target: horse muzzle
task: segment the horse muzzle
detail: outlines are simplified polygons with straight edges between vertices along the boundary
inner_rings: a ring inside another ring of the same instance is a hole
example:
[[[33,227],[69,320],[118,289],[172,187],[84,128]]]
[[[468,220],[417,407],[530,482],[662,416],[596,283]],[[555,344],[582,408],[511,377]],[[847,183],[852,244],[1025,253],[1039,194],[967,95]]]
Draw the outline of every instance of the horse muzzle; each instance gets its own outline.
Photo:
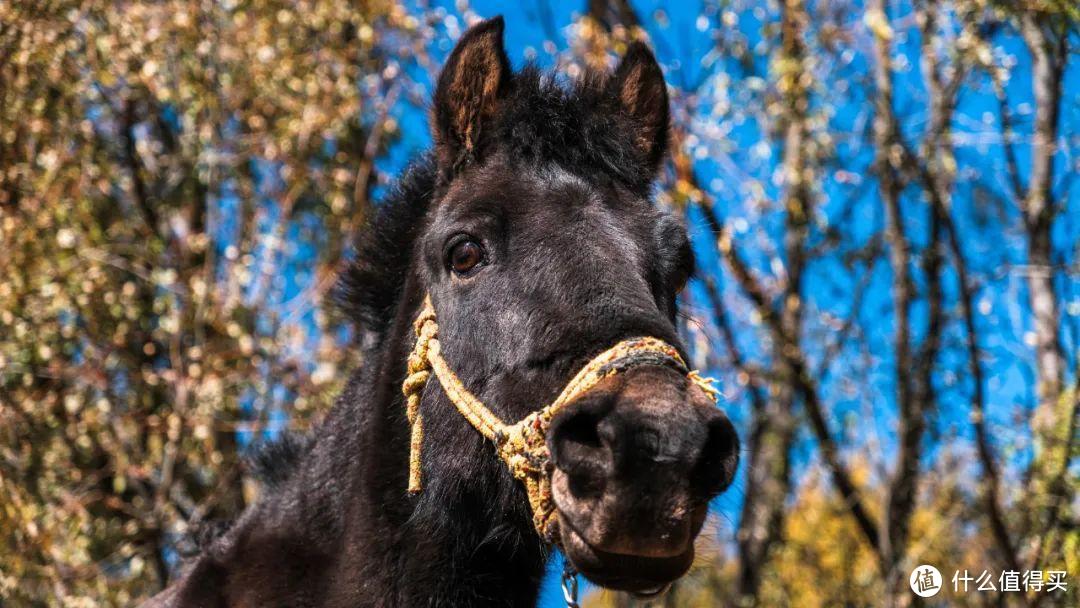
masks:
[[[693,543],[707,515],[709,501],[729,486],[736,470],[739,452],[737,435],[730,421],[699,385],[670,367],[648,365],[606,378],[561,411],[552,421],[546,440],[551,457],[551,493],[558,517],[561,546],[575,568],[594,582],[605,587],[646,594],[658,591],[687,571],[694,557]]]

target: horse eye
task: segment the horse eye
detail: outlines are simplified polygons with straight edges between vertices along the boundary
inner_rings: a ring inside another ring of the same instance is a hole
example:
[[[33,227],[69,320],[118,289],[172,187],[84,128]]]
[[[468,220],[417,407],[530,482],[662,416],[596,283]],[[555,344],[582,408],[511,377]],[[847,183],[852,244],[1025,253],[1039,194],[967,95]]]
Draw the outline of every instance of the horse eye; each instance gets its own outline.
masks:
[[[456,274],[461,275],[467,274],[483,262],[484,256],[483,248],[476,242],[469,240],[465,240],[453,246],[449,254],[449,266]]]

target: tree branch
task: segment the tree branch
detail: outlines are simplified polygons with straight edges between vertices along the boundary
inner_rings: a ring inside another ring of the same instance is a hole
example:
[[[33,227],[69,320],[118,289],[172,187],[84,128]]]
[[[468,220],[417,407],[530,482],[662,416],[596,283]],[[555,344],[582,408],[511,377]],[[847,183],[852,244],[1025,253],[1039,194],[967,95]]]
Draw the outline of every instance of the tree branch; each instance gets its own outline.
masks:
[[[1017,549],[1010,536],[999,500],[1000,490],[1000,473],[988,434],[985,415],[984,377],[979,355],[978,336],[974,319],[973,303],[975,295],[955,225],[950,216],[945,216],[948,243],[957,271],[960,290],[960,307],[964,322],[966,335],[965,343],[973,388],[970,416],[976,440],[977,453],[986,478],[983,489],[983,499],[992,534],[1010,569],[1021,571]]]
[[[138,121],[136,102],[129,97],[123,101],[122,120],[124,161],[130,174],[132,182],[132,197],[150,233],[160,238],[159,218],[149,199],[149,192],[141,172],[141,164],[138,159],[137,144],[136,136],[134,131]]]
[[[1032,424],[1037,435],[1049,436],[1055,423],[1053,411],[1062,392],[1064,363],[1059,335],[1060,316],[1053,278],[1051,229],[1056,213],[1056,206],[1050,202],[1053,166],[1059,125],[1059,112],[1065,51],[1064,37],[1055,44],[1051,41],[1044,22],[1045,16],[1025,11],[1020,16],[1021,33],[1032,56],[1032,82],[1035,100],[1035,117],[1029,182],[1026,196],[1021,199],[1028,240],[1028,264],[1039,271],[1028,273],[1028,287],[1034,323],[1038,405]]]

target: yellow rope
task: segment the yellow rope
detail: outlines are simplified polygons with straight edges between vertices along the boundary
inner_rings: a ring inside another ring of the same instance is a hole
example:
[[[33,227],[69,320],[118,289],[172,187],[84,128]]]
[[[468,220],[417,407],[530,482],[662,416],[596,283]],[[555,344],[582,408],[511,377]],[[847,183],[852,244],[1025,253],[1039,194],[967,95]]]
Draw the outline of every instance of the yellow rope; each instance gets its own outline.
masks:
[[[417,339],[413,350],[409,356],[407,366],[407,376],[403,384],[403,392],[406,397],[406,414],[411,427],[410,450],[410,470],[408,490],[413,493],[421,490],[420,450],[422,446],[423,430],[423,423],[419,408],[422,390],[430,376],[430,367],[429,360],[431,343],[437,332],[434,311],[427,297],[424,307],[413,324]]]
[[[421,490],[421,451],[423,439],[423,423],[419,408],[422,390],[433,372],[456,409],[485,437],[495,443],[500,457],[505,462],[513,476],[524,483],[532,511],[535,526],[541,536],[550,541],[554,540],[556,513],[552,498],[548,465],[550,458],[546,444],[546,435],[552,419],[563,408],[606,378],[625,369],[621,364],[635,358],[674,362],[685,371],[686,365],[675,348],[664,341],[651,337],[640,337],[621,341],[593,358],[571,379],[553,402],[511,425],[505,424],[468,390],[442,357],[434,308],[428,295],[414,325],[417,340],[408,360],[408,373],[402,388],[406,401],[406,414],[411,426],[409,477],[408,491],[416,493]],[[715,402],[719,394],[712,385],[713,379],[703,377],[696,371],[688,371],[687,376]]]

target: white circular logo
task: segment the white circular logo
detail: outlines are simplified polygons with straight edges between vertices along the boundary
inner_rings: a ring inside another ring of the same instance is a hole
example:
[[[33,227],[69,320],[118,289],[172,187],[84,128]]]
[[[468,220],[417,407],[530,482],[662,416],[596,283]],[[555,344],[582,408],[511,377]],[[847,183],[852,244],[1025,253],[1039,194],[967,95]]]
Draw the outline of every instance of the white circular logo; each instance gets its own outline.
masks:
[[[941,589],[943,581],[940,572],[932,565],[925,564],[919,566],[913,570],[909,578],[909,584],[913,592],[920,597],[931,597],[937,595]]]

